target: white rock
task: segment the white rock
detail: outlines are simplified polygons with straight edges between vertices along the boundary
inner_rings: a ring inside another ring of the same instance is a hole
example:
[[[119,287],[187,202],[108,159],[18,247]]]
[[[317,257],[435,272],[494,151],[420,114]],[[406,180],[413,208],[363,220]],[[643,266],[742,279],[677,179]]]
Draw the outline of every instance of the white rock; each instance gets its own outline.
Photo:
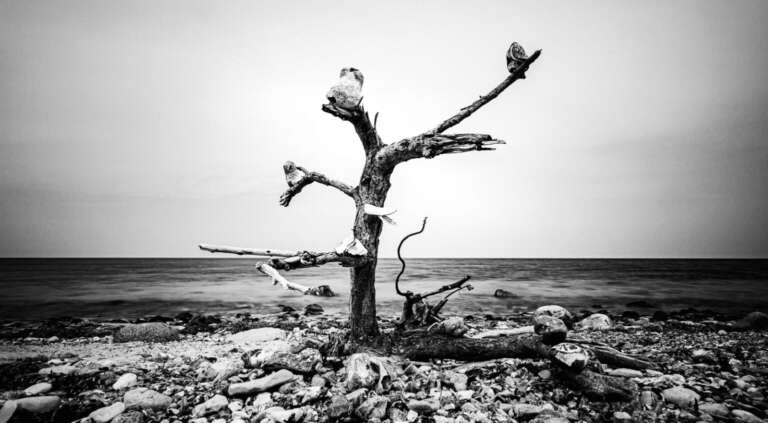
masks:
[[[60,398],[57,396],[38,396],[34,397],[28,397],[15,400],[18,408],[23,409],[32,413],[46,413],[55,410],[58,406],[60,402]]]
[[[729,409],[724,405],[720,403],[703,403],[699,405],[699,411],[710,415],[716,417],[726,418],[730,413]]]
[[[258,347],[268,342],[285,338],[287,334],[284,330],[277,328],[266,327],[247,330],[230,335],[229,340],[242,348],[246,349],[250,347]]]
[[[115,390],[119,390],[135,386],[137,382],[137,376],[133,373],[126,373],[121,375],[117,380],[111,387]]]
[[[78,370],[75,366],[69,365],[57,365],[50,367],[40,369],[38,373],[42,375],[69,375],[74,373]]]
[[[637,370],[624,368],[620,368],[616,369],[609,369],[606,373],[612,376],[615,376],[631,378],[642,377],[643,373]]]
[[[2,408],[0,408],[0,423],[6,423],[13,415],[17,408],[17,403],[13,400],[9,400],[4,403]]]
[[[676,387],[669,388],[662,391],[662,397],[668,402],[675,404],[681,408],[689,408],[691,407],[700,400],[699,394],[687,388],[680,386],[674,386]]]
[[[96,410],[92,412],[89,416],[94,423],[107,423],[111,421],[111,420],[125,411],[125,406],[123,402],[118,402],[109,406],[103,407]]]
[[[599,313],[595,313],[578,322],[575,325],[578,330],[607,330],[611,328],[612,324],[611,319],[607,315]]]
[[[764,423],[764,420],[747,411],[737,409],[732,411],[732,414],[736,417],[737,421],[748,423]]]
[[[207,414],[216,412],[228,406],[229,402],[225,396],[218,394],[206,401],[196,406],[193,411],[193,417],[199,417],[204,416]]]
[[[125,393],[124,398],[125,407],[129,409],[143,409],[164,410],[168,408],[172,401],[170,397],[150,389],[141,387],[133,389]]]
[[[33,385],[29,387],[24,390],[25,395],[30,396],[34,396],[43,394],[49,392],[52,388],[52,384],[45,382],[41,382],[43,383],[38,383]]]

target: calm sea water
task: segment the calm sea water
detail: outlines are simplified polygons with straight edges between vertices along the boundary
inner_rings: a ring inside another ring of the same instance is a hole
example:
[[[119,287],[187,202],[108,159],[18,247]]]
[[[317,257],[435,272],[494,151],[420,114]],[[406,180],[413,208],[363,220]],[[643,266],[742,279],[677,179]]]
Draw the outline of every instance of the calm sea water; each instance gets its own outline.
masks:
[[[332,266],[284,272],[289,280],[311,286],[328,283],[339,296],[332,298],[320,298],[302,295],[273,286],[271,280],[254,269],[255,259],[0,259],[0,319],[37,319],[67,316],[102,318],[126,318],[150,315],[173,315],[182,311],[205,312],[275,312],[277,303],[299,308],[313,302],[320,303],[328,313],[345,313],[349,298],[348,269]],[[508,313],[550,303],[560,304],[576,310],[599,306],[616,311],[625,310],[627,302],[645,300],[660,309],[670,310],[688,307],[705,308],[731,313],[768,309],[768,260],[615,260],[593,259],[410,259],[402,285],[405,289],[422,292],[471,274],[474,291],[453,295],[446,312],[469,314]],[[401,266],[396,259],[382,259],[379,263],[376,288],[380,314],[388,316],[399,313],[401,301],[395,294],[393,281]],[[492,295],[498,287],[516,293],[520,298],[498,299]]]

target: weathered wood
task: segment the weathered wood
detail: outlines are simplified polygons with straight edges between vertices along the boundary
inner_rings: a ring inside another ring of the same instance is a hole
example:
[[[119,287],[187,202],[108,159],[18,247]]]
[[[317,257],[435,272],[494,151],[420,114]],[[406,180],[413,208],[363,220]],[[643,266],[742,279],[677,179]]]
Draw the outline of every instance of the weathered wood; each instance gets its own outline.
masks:
[[[540,337],[534,333],[513,337],[503,337],[479,339],[473,338],[459,338],[433,335],[435,336],[409,337],[403,342],[402,353],[408,358],[414,360],[443,359],[452,359],[466,361],[480,361],[501,358],[544,358],[549,356],[549,347],[543,344]]]
[[[641,370],[658,368],[658,365],[645,358],[630,355],[607,346],[591,345],[593,346],[583,346],[594,353],[596,359],[601,362],[608,365],[621,368],[627,368]]]
[[[353,197],[354,193],[354,188],[342,182],[329,178],[322,173],[311,171],[299,166],[294,167],[304,174],[300,180],[289,186],[287,190],[280,196],[280,204],[285,207],[289,205],[293,197],[302,191],[303,188],[314,182],[335,188],[348,196]]]
[[[515,336],[525,334],[529,334],[534,333],[534,327],[531,325],[508,329],[497,329],[481,332],[471,337],[476,338],[489,338],[503,336]]]
[[[329,263],[336,262],[345,267],[350,267],[360,265],[370,260],[367,256],[354,256],[329,252],[316,253],[308,252],[304,252],[295,256],[283,258],[273,258],[269,260],[269,265],[277,269],[287,271],[300,268],[314,267]]]
[[[393,167],[400,163],[417,158],[433,158],[439,155],[475,151],[487,151],[494,150],[493,145],[506,144],[503,140],[496,139],[487,134],[466,133],[462,134],[421,135],[416,137],[404,139],[386,146],[377,153],[376,159],[382,167]]]
[[[285,278],[275,269],[269,265],[264,263],[261,263],[256,266],[259,271],[273,279],[273,285],[280,284],[284,289],[289,290],[295,290],[300,292],[303,294],[309,291],[311,288],[300,284],[289,281]]]
[[[250,248],[227,246],[204,244],[200,244],[198,246],[201,250],[208,251],[212,253],[224,253],[240,255],[250,255],[264,257],[288,257],[297,256],[303,253],[301,250],[284,250],[270,249]]]
[[[631,401],[636,398],[639,390],[637,384],[629,378],[611,376],[594,372],[589,370],[585,370],[580,373],[576,374],[564,371],[558,374],[558,378],[566,383],[569,387],[582,393],[590,399],[598,401]]]

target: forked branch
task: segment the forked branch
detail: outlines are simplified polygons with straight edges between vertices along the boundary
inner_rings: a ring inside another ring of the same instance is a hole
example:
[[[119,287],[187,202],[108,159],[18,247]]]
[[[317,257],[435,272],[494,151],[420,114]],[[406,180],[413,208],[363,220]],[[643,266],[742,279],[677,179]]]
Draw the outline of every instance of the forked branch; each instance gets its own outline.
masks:
[[[318,253],[305,251],[295,256],[282,258],[283,257],[274,257],[269,260],[269,265],[277,269],[287,271],[300,268],[313,267],[323,265],[328,263],[337,262],[342,266],[347,267],[357,266],[365,263],[369,259],[365,256],[356,256],[344,254],[339,254],[335,252],[322,252]]]
[[[496,139],[487,134],[466,133],[468,134],[442,134],[416,137],[402,140],[388,145],[381,149],[377,155],[377,159],[380,165],[388,167],[393,167],[399,163],[418,158],[432,158],[442,154],[461,153],[471,151],[495,150],[494,145],[505,144],[503,140]]]
[[[288,161],[284,166],[289,187],[280,197],[280,204],[286,208],[294,196],[301,192],[304,187],[314,182],[335,188],[349,196],[354,198],[354,188],[342,182],[329,178],[322,173],[311,171],[299,166],[295,166],[292,162]]]

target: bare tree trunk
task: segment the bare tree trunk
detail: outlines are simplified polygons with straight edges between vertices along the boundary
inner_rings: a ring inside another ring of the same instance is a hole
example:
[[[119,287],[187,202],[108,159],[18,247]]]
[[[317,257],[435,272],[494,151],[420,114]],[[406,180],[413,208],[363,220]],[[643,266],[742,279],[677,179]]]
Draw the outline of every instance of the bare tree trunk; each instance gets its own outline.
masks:
[[[375,290],[376,269],[378,256],[378,246],[382,228],[382,220],[377,216],[372,216],[365,214],[363,208],[366,203],[376,206],[383,206],[390,186],[390,179],[391,171],[383,171],[370,160],[374,155],[369,155],[365,165],[355,197],[355,201],[357,210],[354,228],[354,235],[365,247],[368,251],[369,260],[363,264],[352,268],[350,272],[352,286],[350,298],[350,328],[352,337],[357,338],[377,336],[379,332],[376,315]]]

